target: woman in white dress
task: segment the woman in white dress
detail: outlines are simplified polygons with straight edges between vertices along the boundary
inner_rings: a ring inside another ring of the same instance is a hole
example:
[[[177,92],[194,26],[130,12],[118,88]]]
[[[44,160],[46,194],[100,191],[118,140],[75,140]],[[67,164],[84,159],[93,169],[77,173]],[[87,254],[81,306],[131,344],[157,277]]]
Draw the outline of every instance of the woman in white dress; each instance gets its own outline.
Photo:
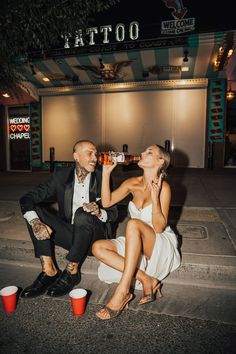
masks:
[[[134,199],[129,203],[129,211],[131,218],[128,222],[126,228],[126,236],[117,238],[113,240],[102,240],[96,241],[93,245],[93,254],[101,261],[98,272],[99,279],[109,283],[117,282],[118,285],[113,295],[107,304],[100,309],[96,314],[100,319],[105,320],[111,319],[119,315],[133,298],[131,291],[131,286],[133,279],[136,279],[135,287],[143,289],[143,296],[139,303],[141,305],[154,301],[157,291],[161,297],[161,280],[165,278],[170,272],[178,268],[181,262],[178,250],[177,237],[167,224],[169,210],[171,197],[171,192],[169,184],[162,179],[170,162],[170,155],[164,148],[158,145],[151,145],[141,154],[141,158],[138,163],[139,167],[143,169],[143,175],[127,179],[113,192],[110,191],[110,175],[116,164],[103,166],[102,189],[102,201],[103,207],[109,207],[117,203],[131,193]]]

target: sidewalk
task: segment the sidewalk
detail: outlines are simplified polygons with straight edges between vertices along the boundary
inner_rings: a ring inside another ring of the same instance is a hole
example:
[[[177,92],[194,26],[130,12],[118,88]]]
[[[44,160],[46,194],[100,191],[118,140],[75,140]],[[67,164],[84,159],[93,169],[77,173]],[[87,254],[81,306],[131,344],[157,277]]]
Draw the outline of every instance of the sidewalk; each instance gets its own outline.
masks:
[[[182,263],[181,267],[164,280],[163,292],[167,295],[166,299],[151,304],[145,309],[153,313],[162,313],[187,317],[207,319],[227,323],[236,323],[236,280],[236,179],[236,170],[230,169],[215,171],[193,169],[185,170],[172,168],[169,172],[169,179],[172,189],[172,198],[169,222],[178,235],[181,246],[182,258]],[[39,270],[38,261],[33,258],[33,248],[28,236],[26,226],[19,209],[18,200],[22,194],[29,190],[34,186],[46,180],[50,174],[46,172],[35,172],[31,173],[0,173],[0,263],[25,266],[35,270],[35,276]],[[101,283],[97,278],[98,261],[93,257],[88,257],[82,268],[83,278],[81,285],[91,290],[93,294],[91,301],[98,303],[106,302],[115,286]],[[120,205],[120,222],[116,235],[124,235],[125,224],[127,220],[126,201]],[[124,171],[120,169],[114,175],[114,184],[117,185],[128,176],[140,174],[139,170],[128,170]],[[65,251],[58,248],[56,250],[60,266],[63,266]],[[21,280],[23,287],[35,277],[28,279]],[[1,284],[7,284],[7,279],[5,279]],[[141,296],[141,292],[137,292],[137,297]],[[139,307],[134,305],[136,310],[140,311]]]

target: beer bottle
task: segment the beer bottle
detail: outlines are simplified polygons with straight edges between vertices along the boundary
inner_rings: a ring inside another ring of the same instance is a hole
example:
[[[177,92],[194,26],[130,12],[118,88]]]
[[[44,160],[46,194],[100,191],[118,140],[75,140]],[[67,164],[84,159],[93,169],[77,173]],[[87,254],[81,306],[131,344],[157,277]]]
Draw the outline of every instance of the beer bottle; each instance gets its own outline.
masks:
[[[137,163],[140,159],[141,157],[138,155],[132,155],[128,153],[122,152],[106,151],[108,152],[99,152],[97,158],[98,163],[101,164],[107,165],[111,165],[114,163],[116,163],[122,165],[128,165],[132,163]]]

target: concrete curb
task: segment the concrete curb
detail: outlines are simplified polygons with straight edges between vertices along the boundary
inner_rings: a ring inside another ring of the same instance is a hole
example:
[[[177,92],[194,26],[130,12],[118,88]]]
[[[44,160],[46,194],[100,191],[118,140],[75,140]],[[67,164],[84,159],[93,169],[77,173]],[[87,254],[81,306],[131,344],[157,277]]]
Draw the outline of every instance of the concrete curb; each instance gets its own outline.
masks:
[[[134,315],[141,311],[144,317],[148,313],[158,315],[163,314],[171,316],[180,316],[186,318],[214,321],[218,323],[236,324],[236,318],[235,289],[210,287],[209,285],[205,287],[196,283],[190,284],[186,284],[179,282],[165,283],[162,290],[163,294],[162,298],[157,297],[156,301],[144,306],[139,306],[138,302],[143,295],[142,290],[134,290],[135,297],[129,307]],[[37,275],[40,270],[40,265],[24,264],[20,263],[18,264],[8,261],[8,263],[0,261],[0,275],[3,285],[14,284],[19,284],[22,288],[30,284]],[[87,274],[82,277],[81,282],[78,287],[84,288],[88,290],[90,295],[89,300],[89,304],[95,304],[97,309],[104,304],[108,302],[115,290],[117,284],[107,284],[99,280],[95,274]],[[69,298],[68,294],[59,298],[49,298],[46,294],[41,297],[45,300],[48,299],[48,304],[49,308],[54,308],[56,302],[69,302]],[[29,317],[28,312],[32,311],[31,304],[31,300],[20,299],[20,304],[29,304],[29,308],[25,315]],[[42,324],[42,320],[45,316],[45,312],[40,321],[38,325]],[[40,308],[42,298],[37,300]],[[37,314],[34,320],[37,320]]]
[[[180,267],[166,278],[163,282],[172,283],[178,283],[203,286],[222,288],[236,289],[235,278],[236,280],[236,257],[232,256],[218,256],[196,255],[182,254],[182,263]],[[39,260],[34,257],[34,253],[31,241],[9,240],[2,238],[0,246],[0,260],[12,262],[26,263],[34,265],[39,265]],[[100,262],[93,256],[88,256],[82,266],[82,273],[86,274],[97,275],[97,270]],[[63,248],[56,247],[56,258],[58,262],[58,266],[63,269],[65,265],[65,257],[68,252],[62,249]]]

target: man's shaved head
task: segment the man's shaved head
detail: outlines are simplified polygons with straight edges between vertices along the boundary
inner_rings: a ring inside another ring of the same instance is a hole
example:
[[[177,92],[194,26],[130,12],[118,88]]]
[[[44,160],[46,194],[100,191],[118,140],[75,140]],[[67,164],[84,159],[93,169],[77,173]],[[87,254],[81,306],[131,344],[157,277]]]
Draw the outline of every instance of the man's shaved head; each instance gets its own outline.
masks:
[[[75,152],[79,152],[77,151],[81,150],[82,146],[83,148],[85,144],[86,146],[87,144],[92,145],[95,147],[94,143],[92,141],[88,140],[80,140],[76,142],[73,147],[73,153]]]
[[[96,147],[92,141],[88,140],[79,140],[74,144],[73,151],[73,157],[76,163],[76,169],[79,175],[83,170],[83,177],[86,173],[93,172],[94,172],[96,166],[97,160],[97,151]]]

